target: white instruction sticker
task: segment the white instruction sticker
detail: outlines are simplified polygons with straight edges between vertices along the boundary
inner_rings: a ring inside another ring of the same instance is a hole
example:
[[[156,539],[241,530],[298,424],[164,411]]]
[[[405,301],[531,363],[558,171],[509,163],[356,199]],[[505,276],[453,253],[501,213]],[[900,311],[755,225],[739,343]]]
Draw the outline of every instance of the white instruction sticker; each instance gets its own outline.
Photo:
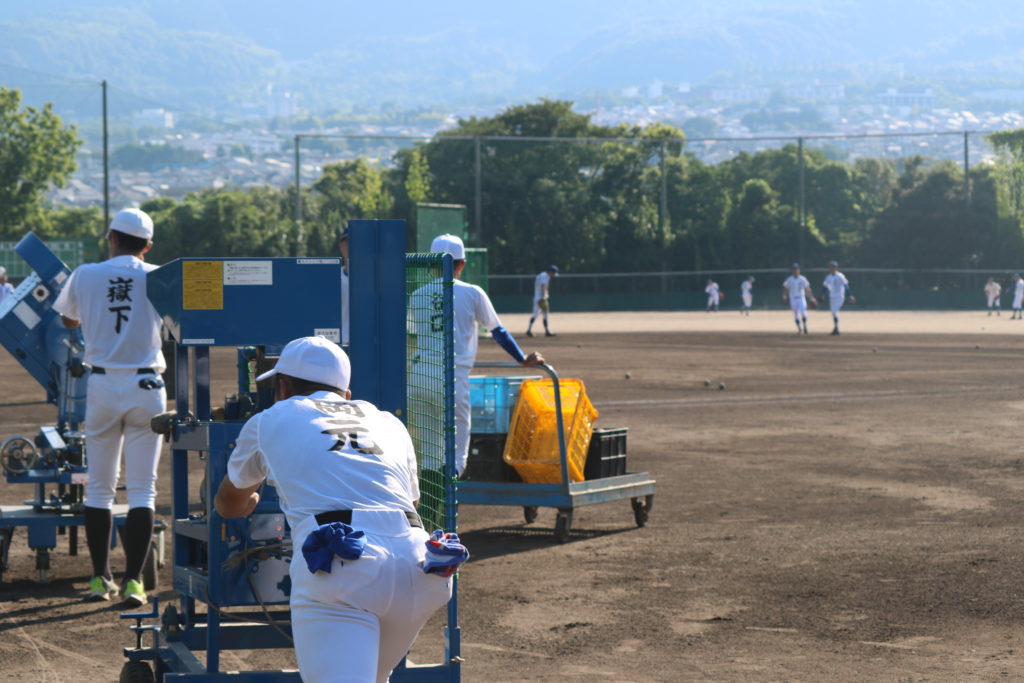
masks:
[[[14,307],[13,312],[25,326],[30,330],[35,328],[41,320],[38,315],[24,300]]]
[[[223,285],[273,285],[273,261],[223,261]]]
[[[320,264],[333,265],[340,265],[340,258],[299,258],[296,262],[300,265]]]
[[[314,336],[322,336],[331,342],[340,343],[341,339],[339,328],[315,328],[314,332]]]
[[[183,339],[181,343],[184,345],[215,345],[215,339],[199,338],[193,338],[191,339]]]
[[[71,484],[76,485],[84,485],[88,483],[88,472],[72,472],[71,475]]]

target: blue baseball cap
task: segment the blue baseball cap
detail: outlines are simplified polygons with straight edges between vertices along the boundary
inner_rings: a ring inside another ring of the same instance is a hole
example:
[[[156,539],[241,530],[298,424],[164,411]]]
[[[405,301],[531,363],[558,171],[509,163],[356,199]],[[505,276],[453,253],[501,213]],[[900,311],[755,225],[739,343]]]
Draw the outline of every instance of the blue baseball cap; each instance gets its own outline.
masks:
[[[791,269],[798,269],[800,268],[800,264],[798,263],[794,263],[791,265]]]
[[[838,267],[838,265],[839,265],[837,261],[834,260],[829,262],[829,267]]]
[[[551,265],[546,269],[551,272],[552,272],[557,276],[559,272],[559,268],[555,265]]]

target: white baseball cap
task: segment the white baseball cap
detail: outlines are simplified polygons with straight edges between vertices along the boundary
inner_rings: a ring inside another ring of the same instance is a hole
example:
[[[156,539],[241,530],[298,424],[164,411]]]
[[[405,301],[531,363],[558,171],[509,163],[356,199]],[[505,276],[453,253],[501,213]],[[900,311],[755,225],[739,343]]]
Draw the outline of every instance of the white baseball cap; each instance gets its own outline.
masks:
[[[6,275],[6,268],[2,266],[0,266],[0,277],[2,277]]]
[[[456,260],[465,260],[465,247],[461,238],[457,236],[449,234],[444,234],[437,237],[432,241],[431,248],[431,253],[445,253],[449,254]]]
[[[351,375],[351,364],[345,352],[335,343],[322,336],[313,336],[296,339],[288,343],[282,351],[275,368],[258,376],[256,381],[263,381],[279,373],[300,379],[333,387],[342,390],[348,389]]]
[[[146,213],[138,209],[128,208],[120,211],[115,215],[111,222],[109,229],[147,240],[151,240],[154,233],[154,225],[150,216]]]

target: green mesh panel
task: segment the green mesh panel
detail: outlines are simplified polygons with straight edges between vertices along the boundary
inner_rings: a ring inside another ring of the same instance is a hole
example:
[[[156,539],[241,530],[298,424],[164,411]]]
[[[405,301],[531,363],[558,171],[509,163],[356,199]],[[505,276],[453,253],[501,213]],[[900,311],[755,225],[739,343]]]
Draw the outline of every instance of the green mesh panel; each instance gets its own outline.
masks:
[[[453,471],[453,453],[447,453],[446,443],[454,441],[454,412],[450,409],[446,412],[446,405],[453,406],[454,386],[446,381],[446,367],[451,368],[454,361],[453,318],[445,315],[445,301],[451,311],[452,281],[441,279],[442,259],[440,255],[407,255],[406,267],[408,335],[407,424],[417,453],[420,476],[420,498],[419,511],[428,532],[436,528],[454,531],[445,521],[448,514],[446,506],[446,488],[454,485],[454,481],[444,473]]]

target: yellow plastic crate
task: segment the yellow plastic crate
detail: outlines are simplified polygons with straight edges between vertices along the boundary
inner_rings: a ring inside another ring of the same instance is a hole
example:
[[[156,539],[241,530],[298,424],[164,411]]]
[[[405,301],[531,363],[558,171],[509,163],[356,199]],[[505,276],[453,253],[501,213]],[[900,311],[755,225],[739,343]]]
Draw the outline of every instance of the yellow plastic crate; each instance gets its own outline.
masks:
[[[523,381],[510,426],[503,456],[504,460],[515,468],[525,483],[561,483],[562,479],[557,431],[557,419],[553,381],[548,378]],[[570,481],[584,481],[583,472],[592,432],[598,413],[587,397],[583,381],[576,379],[561,379],[559,383],[566,444],[568,472]]]

